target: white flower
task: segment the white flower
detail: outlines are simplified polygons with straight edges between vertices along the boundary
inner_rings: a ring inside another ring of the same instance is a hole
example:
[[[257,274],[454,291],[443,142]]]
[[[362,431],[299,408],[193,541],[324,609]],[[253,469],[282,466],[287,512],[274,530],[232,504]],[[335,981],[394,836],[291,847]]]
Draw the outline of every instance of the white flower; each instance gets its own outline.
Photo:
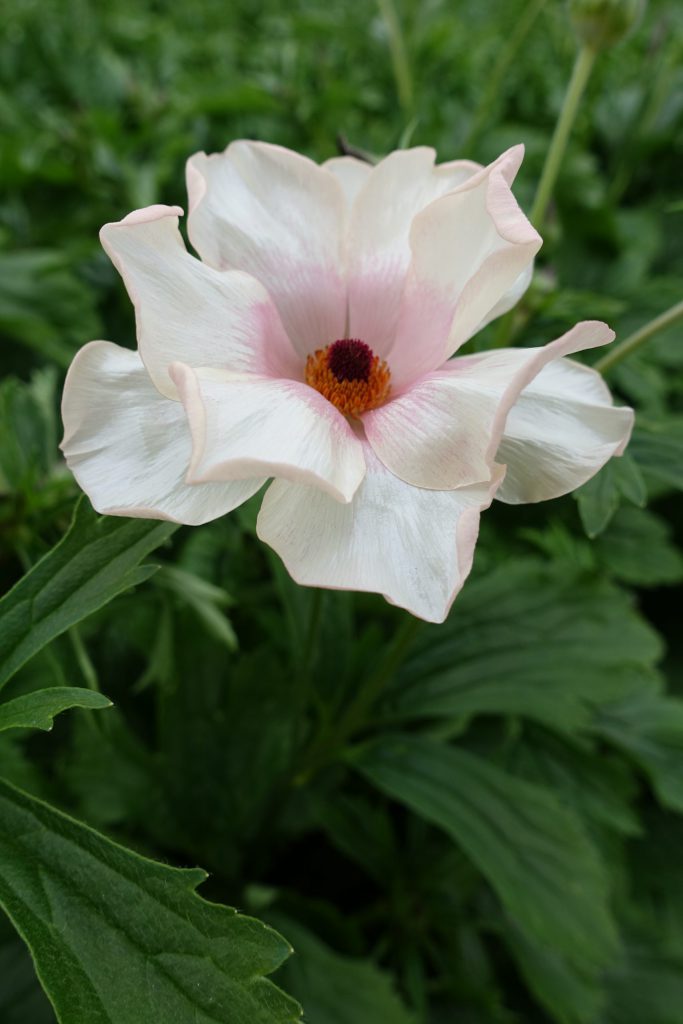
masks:
[[[511,307],[527,287],[540,239],[509,191],[524,151],[516,146],[485,169],[464,160],[435,166],[432,149],[396,151],[374,167],[345,156],[320,165],[276,145],[239,141],[219,155],[196,154],[188,163],[189,236],[202,261],[187,252],[178,228],[179,207],[152,206],[102,228],[101,242],[121,274],[136,309],[138,353],[98,340],[80,350],[67,376],[63,403],[65,459],[99,512],[200,524],[223,515],[249,498],[273,476],[258,517],[258,535],[278,552],[294,579],[307,585],[371,591],[427,620],[442,621],[471,567],[480,513],[495,497],[513,504],[563,495],[589,478],[613,455],[622,453],[632,426],[632,410],[615,407],[598,373],[561,357],[611,341],[614,333],[601,322],[584,322],[544,348],[504,349],[453,359],[455,351],[482,326]]]

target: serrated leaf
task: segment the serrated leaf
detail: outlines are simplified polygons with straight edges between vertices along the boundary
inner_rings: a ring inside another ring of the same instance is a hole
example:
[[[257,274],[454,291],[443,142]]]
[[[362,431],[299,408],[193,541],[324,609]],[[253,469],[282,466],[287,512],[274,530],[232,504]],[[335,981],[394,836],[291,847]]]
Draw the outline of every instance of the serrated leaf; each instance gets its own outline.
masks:
[[[65,710],[76,707],[87,709],[98,709],[112,707],[112,702],[101,693],[83,688],[69,687],[56,687],[37,691],[17,697],[0,705],[0,731],[16,728],[33,728],[48,731],[52,729],[54,717]]]
[[[624,507],[617,512],[608,528],[598,539],[595,546],[599,559],[615,577],[633,585],[650,586],[675,583],[683,579],[683,557],[672,539],[672,532],[667,522],[648,510]]]
[[[669,488],[683,490],[683,415],[669,417],[661,421],[651,421],[640,419],[629,446],[629,451],[646,477]]]
[[[579,516],[587,536],[594,538],[603,531],[620,505],[620,493],[615,480],[615,473],[613,465],[617,460],[611,459],[598,474],[573,493],[578,505]]]
[[[59,634],[104,605],[120,593],[148,578],[155,567],[137,565],[143,557],[168,538],[178,527],[172,523],[97,516],[83,498],[76,507],[72,523],[65,537],[29,571],[0,602],[0,688],[30,658]]]
[[[292,957],[278,974],[278,982],[303,1005],[305,1024],[404,1024],[415,1024],[415,1019],[399,998],[390,975],[368,960],[349,957],[337,953],[306,928],[284,915],[271,912],[268,919],[279,929],[286,930],[294,948]]]
[[[296,1002],[265,978],[282,964],[291,950],[287,942],[272,929],[225,906],[205,902],[194,890],[206,877],[204,871],[172,868],[138,855],[0,780],[0,903],[30,948],[40,980],[63,1024],[139,1024],[143,1021],[171,1021],[175,1024],[291,1024],[301,1015]]]
[[[639,689],[656,688],[654,665],[661,654],[661,640],[645,620],[636,613],[625,594],[604,580],[574,578],[563,566],[550,566],[528,559],[508,563],[469,585],[458,599],[457,607],[445,627],[423,627],[419,644],[389,690],[381,709],[390,721],[452,717],[484,713],[505,713],[530,717],[564,734],[589,725],[592,706]]]
[[[627,453],[620,458],[609,460],[600,472],[574,492],[583,526],[588,536],[594,538],[604,530],[621,504],[622,497],[641,508],[645,504],[647,497],[646,487],[637,462]]]
[[[558,802],[551,791],[510,776],[472,753],[415,735],[381,738],[363,747],[352,762],[375,785],[448,834],[462,848],[497,893],[512,920],[532,938],[580,961],[608,962],[615,949],[616,935],[607,902],[607,885],[603,865],[577,817]]]

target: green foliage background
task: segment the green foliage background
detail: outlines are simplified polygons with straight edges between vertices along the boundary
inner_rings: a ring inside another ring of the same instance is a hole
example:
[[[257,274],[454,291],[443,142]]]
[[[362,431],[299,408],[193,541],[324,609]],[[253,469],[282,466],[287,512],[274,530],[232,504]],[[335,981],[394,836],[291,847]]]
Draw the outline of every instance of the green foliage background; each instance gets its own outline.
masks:
[[[279,142],[322,160],[338,152],[338,138],[377,156],[409,141],[436,146],[442,160],[467,156],[485,162],[520,140],[528,150],[515,192],[528,210],[576,51],[565,7],[556,0],[403,0],[398,6],[409,72],[395,81],[386,4],[196,0],[194,4],[9,0],[0,41],[0,371],[0,575],[3,593],[55,548],[0,606],[0,900],[30,947],[61,1022],[270,1024],[298,1019],[297,999],[309,1024],[680,1024],[683,1020],[683,642],[681,636],[683,437],[683,349],[680,326],[664,331],[608,375],[618,396],[638,410],[630,451],[574,496],[542,506],[496,507],[485,515],[473,574],[444,627],[418,626],[374,596],[302,591],[255,538],[253,504],[201,529],[97,519],[84,502],[67,537],[78,490],[59,458],[58,397],[65,369],[79,346],[95,337],[134,345],[133,314],[119,279],[98,245],[98,227],[150,202],[182,203],[185,157],[244,136]],[[652,0],[636,33],[599,58],[561,170],[533,287],[510,326],[515,344],[544,344],[582,318],[605,318],[622,337],[680,299],[683,274],[683,13],[677,0]],[[0,918],[0,1022],[46,1024],[55,1019],[21,941],[6,917]],[[494,343],[495,323],[474,341],[478,348]]]

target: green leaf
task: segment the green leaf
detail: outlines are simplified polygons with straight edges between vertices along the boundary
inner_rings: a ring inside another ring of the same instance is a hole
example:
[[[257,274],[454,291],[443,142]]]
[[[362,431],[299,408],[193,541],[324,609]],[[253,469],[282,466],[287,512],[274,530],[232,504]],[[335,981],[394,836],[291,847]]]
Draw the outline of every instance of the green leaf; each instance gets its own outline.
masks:
[[[156,580],[158,585],[168,590],[186,606],[191,608],[208,633],[225,646],[229,651],[235,651],[239,645],[231,622],[221,609],[232,603],[229,594],[221,588],[184,569],[165,565]]]
[[[629,697],[601,709],[595,726],[599,734],[626,752],[647,774],[659,799],[664,806],[683,813],[683,700],[665,697],[655,693],[635,693]]]
[[[278,974],[278,982],[303,1005],[306,1021],[312,1024],[414,1024],[414,1018],[401,1001],[388,974],[370,961],[344,956],[334,951],[306,928],[280,913],[269,913],[268,920],[279,929],[286,930],[294,949],[294,954]]]
[[[683,490],[683,415],[669,417],[660,421],[640,419],[629,446],[629,451],[640,467],[647,479],[669,488]]]
[[[549,566],[530,559],[510,562],[469,585],[459,597],[455,612],[444,627],[424,627],[418,648],[398,675],[381,708],[390,721],[491,713],[523,715],[565,734],[589,725],[594,705],[613,700],[636,689],[655,688],[654,664],[661,654],[661,640],[644,619],[635,612],[627,595],[604,580],[582,579],[562,566]]]
[[[112,706],[112,702],[101,693],[83,688],[69,687],[54,687],[33,692],[13,699],[0,705],[0,731],[15,728],[33,728],[48,731],[52,729],[54,717],[66,709],[77,707],[91,709],[98,709]]]
[[[541,1005],[545,1006],[553,1020],[561,1024],[594,1024],[604,1003],[604,995],[601,972],[589,963],[575,964],[571,959],[559,955],[549,946],[529,941],[528,937],[518,928],[506,922],[503,932],[508,948],[529,988]]]
[[[619,970],[609,974],[608,983],[611,998],[609,1007],[604,1017],[604,1024],[678,1024],[683,1004],[683,957],[661,955],[647,947],[632,946],[628,949]]]
[[[602,864],[576,816],[559,803],[550,791],[511,776],[469,752],[413,735],[382,738],[363,747],[352,763],[378,787],[428,821],[444,830],[465,852],[495,890],[513,921],[532,938],[580,961],[606,962],[614,952],[616,937],[607,902],[607,886]]]
[[[574,492],[581,520],[587,535],[592,538],[601,533],[608,524],[619,507],[623,496],[634,504],[643,507],[647,498],[647,492],[643,478],[637,463],[630,455],[626,454],[620,458],[611,459],[598,474]]]
[[[71,526],[65,537],[28,572],[0,602],[0,688],[30,658],[54,638],[125,590],[147,579],[156,569],[151,566],[138,566],[142,558],[165,541],[178,527],[173,523],[97,516],[85,501],[81,500],[76,508]]]
[[[574,747],[557,736],[543,730],[531,727],[526,730],[521,740],[514,745],[510,760],[515,772],[532,782],[549,786],[561,798],[563,803],[575,809],[582,819],[623,835],[637,835],[641,832],[639,821],[632,808],[638,789],[631,767],[621,758],[602,750],[598,752]]]
[[[282,1024],[299,1020],[297,1003],[263,977],[280,966],[290,952],[289,944],[270,928],[227,907],[203,901],[194,890],[207,877],[203,871],[171,868],[138,855],[0,780],[0,903],[30,948],[40,980],[63,1024],[139,1024],[143,1021],[171,1021],[175,1024]]]
[[[667,522],[650,511],[625,507],[619,510],[608,528],[596,542],[596,550],[600,559],[610,572],[619,579],[634,585],[647,586],[676,583],[683,578],[683,557],[671,538],[672,531]]]

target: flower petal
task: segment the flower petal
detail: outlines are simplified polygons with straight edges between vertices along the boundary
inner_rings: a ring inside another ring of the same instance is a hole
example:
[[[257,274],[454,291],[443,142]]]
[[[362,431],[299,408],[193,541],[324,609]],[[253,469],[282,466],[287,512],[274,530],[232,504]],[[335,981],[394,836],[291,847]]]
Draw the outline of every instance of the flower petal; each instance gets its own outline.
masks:
[[[396,330],[401,296],[411,256],[409,237],[413,218],[433,201],[461,185],[478,170],[480,166],[467,161],[457,161],[434,167],[435,153],[431,148],[420,147],[393,152],[374,167],[356,198],[350,217],[348,250],[349,336],[361,338],[380,356],[390,349]]]
[[[329,159],[320,166],[333,174],[339,182],[344,192],[348,208],[350,208],[361,189],[365,184],[373,169],[373,165],[363,160],[350,156],[342,156]]]
[[[481,510],[488,507],[503,472],[499,469],[492,483],[450,491],[427,491],[407,485],[387,471],[366,445],[367,475],[350,505],[336,503],[319,490],[276,480],[266,492],[257,523],[257,534],[279,554],[293,579],[304,585],[382,593],[387,600],[428,621],[442,622],[471,569]]]
[[[273,476],[319,487],[337,501],[350,502],[364,475],[365,465],[361,444],[343,415],[316,391],[297,381],[231,377],[176,363],[171,371],[187,413],[193,441],[193,451],[187,480],[194,483],[213,480],[230,480],[253,476]]]
[[[516,455],[523,439],[533,440],[533,411],[530,424],[524,418],[524,412],[534,401],[549,419],[560,434],[566,429],[568,443],[581,445],[576,468],[594,458],[595,470],[615,452],[613,446],[606,451],[615,432],[620,438],[624,422],[631,414],[612,407],[609,392],[595,372],[573,363],[565,364],[578,370],[572,377],[574,391],[567,387],[567,409],[563,405],[562,381],[569,375],[551,375],[554,389],[547,397],[530,382],[550,363],[565,355],[609,343],[615,334],[601,322],[583,322],[559,339],[541,348],[495,350],[452,360],[385,405],[362,416],[367,437],[376,454],[392,473],[415,486],[443,489],[454,488],[489,479],[494,462],[507,462],[508,447],[499,447],[504,431],[517,440]],[[523,403],[506,428],[506,419],[518,400]],[[509,485],[507,477],[500,494],[508,493]],[[592,412],[595,401],[600,407],[598,418]],[[560,443],[559,437],[549,447],[549,452]],[[581,429],[580,418],[586,416],[586,426]],[[573,488],[568,476],[566,491]],[[572,437],[572,422],[577,421]]]
[[[613,406],[611,395],[598,372],[566,358],[547,365],[524,390],[508,414],[503,438],[496,457],[508,467],[506,478],[497,496],[502,501],[513,504],[540,501],[564,495],[586,482],[613,456],[622,454],[630,438],[634,417],[631,408]]]
[[[103,246],[121,275],[135,308],[138,340],[140,354],[157,388],[171,398],[178,397],[168,374],[169,364],[179,360],[195,365],[209,365],[237,372],[256,372],[284,376],[301,374],[301,366],[293,351],[271,300],[262,285],[252,277],[240,272],[221,273],[203,264],[187,252],[178,228],[179,207],[154,206],[128,214],[122,221],[105,225],[99,233]]]
[[[188,231],[190,240],[205,262],[218,269],[237,268],[252,274],[266,287],[276,305],[295,350],[303,356],[345,335],[346,290],[343,278],[343,253],[346,200],[336,176],[303,156],[278,146],[241,140],[230,145],[223,154],[198,153],[187,162],[189,204]]]
[[[106,514],[168,520],[193,525],[204,523],[223,515],[243,503],[263,485],[266,479],[249,479],[226,483],[208,483],[190,486],[183,482],[191,454],[191,439],[183,407],[177,402],[163,397],[153,385],[137,353],[102,340],[84,346],[73,361],[66,379],[62,407],[65,435],[61,446],[68,465],[98,512]]]
[[[532,261],[541,244],[541,239],[518,206],[510,189],[523,155],[523,146],[517,146],[507,152],[491,165],[471,177],[457,189],[432,203],[414,218],[410,234],[412,257],[400,306],[396,336],[388,357],[395,386],[400,389],[419,377],[437,368],[499,308],[505,308],[509,291],[517,288],[520,277]]]

